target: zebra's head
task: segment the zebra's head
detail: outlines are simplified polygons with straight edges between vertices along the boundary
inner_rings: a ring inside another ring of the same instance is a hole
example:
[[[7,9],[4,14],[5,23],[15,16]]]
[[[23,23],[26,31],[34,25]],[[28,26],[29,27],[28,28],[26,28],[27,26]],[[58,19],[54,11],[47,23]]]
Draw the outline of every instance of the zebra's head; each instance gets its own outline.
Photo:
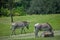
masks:
[[[23,22],[27,29],[29,29],[29,22],[25,21],[23,21]]]

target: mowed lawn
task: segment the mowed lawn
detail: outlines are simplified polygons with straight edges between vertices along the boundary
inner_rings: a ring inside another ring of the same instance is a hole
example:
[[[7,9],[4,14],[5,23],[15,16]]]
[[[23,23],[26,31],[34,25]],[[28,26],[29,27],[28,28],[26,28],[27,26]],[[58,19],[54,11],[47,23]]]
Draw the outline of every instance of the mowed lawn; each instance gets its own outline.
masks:
[[[60,30],[60,14],[51,14],[49,15],[32,15],[20,16],[14,16],[14,22],[21,21],[25,21],[25,20],[30,22],[29,29],[28,31],[25,27],[26,34],[27,33],[34,32],[34,24],[37,23],[43,23],[47,22],[50,23],[54,30]],[[0,36],[7,36],[11,35],[11,29],[10,31],[11,25],[11,18],[9,17],[0,17]],[[17,29],[16,32],[16,34],[20,34],[21,30],[22,29]],[[23,33],[24,33],[24,32],[23,31]]]
[[[42,37],[37,38],[33,38],[21,39],[12,39],[15,40],[60,40],[60,36],[56,36],[54,37],[44,37],[46,38]]]

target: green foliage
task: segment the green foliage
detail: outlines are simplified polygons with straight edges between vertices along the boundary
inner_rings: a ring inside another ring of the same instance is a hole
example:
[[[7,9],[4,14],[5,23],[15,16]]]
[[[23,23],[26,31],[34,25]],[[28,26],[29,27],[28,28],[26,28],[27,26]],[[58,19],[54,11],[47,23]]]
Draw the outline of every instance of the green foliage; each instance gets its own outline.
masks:
[[[29,10],[27,10],[29,14],[30,13],[30,14],[50,14],[51,13],[51,14],[60,13],[60,8],[59,7],[60,7],[59,3],[60,4],[60,1],[59,0],[57,1],[57,0],[33,0],[31,2]],[[59,2],[58,1],[59,1]]]
[[[16,15],[21,16],[26,15],[26,12],[25,12],[23,7],[18,7],[14,9],[13,9],[12,13],[13,11],[13,15],[15,15],[18,16]]]
[[[5,10],[2,6],[1,10],[1,14],[0,12],[1,16],[9,16],[10,15],[10,11],[6,8]]]
[[[13,8],[12,11],[12,15],[17,16],[21,16],[26,15],[26,12],[25,12],[23,7],[16,7],[18,8]],[[1,11],[0,15],[1,14],[0,16],[10,16],[10,10],[7,9],[9,8],[3,8],[2,6]]]
[[[26,9],[29,7],[29,2],[30,2],[30,0],[1,0],[1,3],[2,5],[0,5],[1,6],[1,11],[2,11],[0,14],[3,12],[3,14],[2,14],[3,16],[7,16],[7,10],[5,10],[7,8],[7,9],[12,10],[11,12],[12,12],[13,15],[15,15],[15,16],[18,15],[19,16],[19,15],[22,16],[22,15],[26,15],[26,12],[25,11],[26,11]],[[2,10],[2,7],[3,7],[3,10]],[[4,9],[5,11],[3,11]],[[5,11],[6,11],[6,12]]]
[[[30,6],[30,1],[32,0],[21,0],[21,4],[24,8],[26,11]]]
[[[20,15],[33,14],[58,14],[59,13],[60,15],[60,0],[1,0],[0,5],[1,3],[0,7],[2,8],[3,7],[5,9],[6,8],[10,10],[14,10],[12,11],[13,13],[13,15]],[[6,11],[7,10],[5,10],[5,11]],[[3,11],[2,10],[2,12],[3,12]],[[1,13],[0,12],[0,14],[1,14]]]

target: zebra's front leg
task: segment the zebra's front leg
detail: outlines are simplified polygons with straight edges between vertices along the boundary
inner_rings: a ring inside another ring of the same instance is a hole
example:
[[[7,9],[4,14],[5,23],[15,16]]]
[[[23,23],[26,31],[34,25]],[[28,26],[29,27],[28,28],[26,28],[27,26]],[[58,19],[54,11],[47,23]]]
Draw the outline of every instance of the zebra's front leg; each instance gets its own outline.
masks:
[[[35,37],[38,37],[38,32],[39,32],[38,28],[35,28]]]
[[[15,30],[12,30],[12,34],[10,35],[16,35]]]
[[[21,34],[24,33],[26,33],[24,28],[21,29]]]

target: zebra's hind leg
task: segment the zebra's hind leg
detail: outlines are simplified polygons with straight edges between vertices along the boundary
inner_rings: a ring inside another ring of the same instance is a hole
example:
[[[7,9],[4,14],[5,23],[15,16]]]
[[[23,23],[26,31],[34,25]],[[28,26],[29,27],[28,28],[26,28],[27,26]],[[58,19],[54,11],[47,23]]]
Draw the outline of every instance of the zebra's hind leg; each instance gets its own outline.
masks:
[[[21,29],[21,35],[23,32],[24,28]]]

